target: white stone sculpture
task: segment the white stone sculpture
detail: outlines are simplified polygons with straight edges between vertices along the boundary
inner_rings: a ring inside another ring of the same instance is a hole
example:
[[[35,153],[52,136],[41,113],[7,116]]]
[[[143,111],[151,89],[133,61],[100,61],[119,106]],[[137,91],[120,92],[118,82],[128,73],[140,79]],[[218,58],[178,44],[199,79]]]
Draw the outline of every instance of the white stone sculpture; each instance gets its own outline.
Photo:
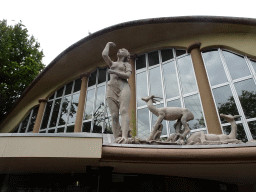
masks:
[[[238,143],[242,143],[242,141],[241,141],[236,138],[237,136],[237,126],[235,120],[235,118],[241,117],[239,115],[235,115],[235,116],[230,115],[220,114],[220,117],[222,117],[228,121],[231,125],[231,131],[229,135],[223,134],[219,135],[215,134],[206,134],[203,132],[197,132],[191,135],[186,141],[187,144],[189,145],[200,144],[204,145],[215,144],[219,144]]]
[[[152,113],[158,117],[158,118],[147,140],[148,141],[154,140],[155,138],[159,137],[159,128],[161,128],[161,122],[164,120],[177,120],[175,127],[178,127],[177,124],[182,124],[184,128],[181,135],[181,130],[176,130],[175,135],[173,138],[177,143],[182,144],[184,143],[184,140],[189,133],[190,133],[190,129],[187,122],[194,119],[194,116],[190,110],[186,108],[172,107],[167,107],[157,108],[152,104],[157,102],[155,101],[158,101],[154,98],[160,98],[153,95],[150,96],[141,98],[141,99],[147,103],[149,109]]]
[[[112,129],[116,144],[117,143],[129,143],[129,116],[128,111],[131,94],[129,85],[127,81],[132,73],[131,65],[129,63],[130,57],[130,53],[124,48],[120,49],[117,53],[117,61],[115,62],[112,61],[109,56],[109,48],[117,46],[112,42],[108,42],[105,48],[102,53],[103,58],[110,68],[108,72],[110,75],[110,79],[108,83],[107,91],[106,95],[109,108],[112,118]],[[121,116],[121,127],[119,121],[119,109]]]

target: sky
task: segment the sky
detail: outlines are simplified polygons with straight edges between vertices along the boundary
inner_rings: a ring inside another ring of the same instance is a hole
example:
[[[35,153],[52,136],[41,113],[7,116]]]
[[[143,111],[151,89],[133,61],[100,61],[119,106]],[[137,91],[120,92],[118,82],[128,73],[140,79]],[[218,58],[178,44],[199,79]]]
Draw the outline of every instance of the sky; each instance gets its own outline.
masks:
[[[40,44],[44,54],[43,63],[47,65],[62,52],[70,46],[88,35],[88,32],[93,33],[110,26],[129,21],[151,18],[167,17],[204,15],[215,16],[230,16],[237,17],[256,18],[255,6],[252,5],[253,1],[245,0],[241,1],[219,0],[212,1],[200,0],[174,0],[158,0],[154,1],[134,0],[111,0],[107,1],[89,0],[75,0],[71,1],[47,0],[42,1],[32,0],[2,0],[0,10],[0,20],[6,19],[9,26],[21,21],[27,27],[29,34],[34,36]]]

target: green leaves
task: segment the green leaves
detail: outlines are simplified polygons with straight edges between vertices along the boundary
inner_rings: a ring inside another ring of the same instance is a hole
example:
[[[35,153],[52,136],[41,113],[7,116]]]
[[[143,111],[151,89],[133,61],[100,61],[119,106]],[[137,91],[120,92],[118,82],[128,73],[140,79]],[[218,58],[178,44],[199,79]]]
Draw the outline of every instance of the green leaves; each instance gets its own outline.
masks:
[[[33,36],[30,36],[26,27],[22,23],[21,21],[13,26],[8,26],[6,20],[2,20],[0,23],[0,123],[6,114],[11,108],[13,104],[20,96],[25,89],[42,70],[45,66],[42,62],[43,54],[43,50],[39,51],[40,45]]]

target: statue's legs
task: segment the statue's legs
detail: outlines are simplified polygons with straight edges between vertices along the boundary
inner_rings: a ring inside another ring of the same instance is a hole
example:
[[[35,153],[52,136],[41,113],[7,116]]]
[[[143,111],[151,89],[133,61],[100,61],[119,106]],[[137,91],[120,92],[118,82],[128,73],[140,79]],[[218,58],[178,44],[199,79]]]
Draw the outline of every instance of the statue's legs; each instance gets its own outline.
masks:
[[[109,109],[111,114],[112,120],[112,131],[115,138],[115,139],[119,137],[119,133],[121,132],[121,128],[119,122],[119,108],[117,104],[112,98],[108,97],[107,100]]]
[[[121,92],[120,99],[120,108],[121,120],[122,138],[126,140],[128,139],[130,127],[129,129],[129,110],[128,112],[130,100],[131,94],[129,84],[127,83],[128,84],[124,84],[124,86]]]
[[[185,140],[186,136],[190,133],[190,129],[188,123],[187,122],[190,117],[189,115],[191,114],[184,114],[181,119],[181,122],[184,128],[184,131],[182,135],[182,139]]]

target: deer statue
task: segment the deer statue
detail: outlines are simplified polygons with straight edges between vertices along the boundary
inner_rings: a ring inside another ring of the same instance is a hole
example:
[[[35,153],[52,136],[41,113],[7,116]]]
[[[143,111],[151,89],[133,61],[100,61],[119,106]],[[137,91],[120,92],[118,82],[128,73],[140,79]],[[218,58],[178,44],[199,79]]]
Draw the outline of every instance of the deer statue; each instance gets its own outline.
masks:
[[[220,118],[221,117],[227,120],[231,125],[231,131],[229,135],[223,134],[219,135],[213,134],[206,134],[203,132],[197,132],[191,135],[186,141],[186,142],[188,145],[199,144],[205,145],[212,144],[222,144],[235,143],[239,143],[243,142],[241,141],[236,138],[237,134],[237,126],[235,120],[235,118],[242,117],[239,115],[233,115],[235,116],[230,115],[220,114]]]
[[[163,120],[177,120],[176,124],[182,123],[180,124],[182,124],[184,128],[182,134],[180,134],[181,129],[176,129],[175,134],[175,141],[180,144],[183,144],[184,140],[189,133],[190,133],[190,129],[187,122],[194,119],[194,116],[190,110],[185,108],[173,107],[167,107],[157,108],[152,104],[157,102],[156,98],[160,98],[153,95],[150,96],[141,98],[142,100],[146,102],[149,109],[152,113],[158,117],[158,118],[147,140],[148,141],[154,140],[157,137],[159,137],[159,129],[162,129],[162,124],[161,124]],[[176,139],[179,138],[179,140]],[[175,126],[178,127],[180,126]]]

